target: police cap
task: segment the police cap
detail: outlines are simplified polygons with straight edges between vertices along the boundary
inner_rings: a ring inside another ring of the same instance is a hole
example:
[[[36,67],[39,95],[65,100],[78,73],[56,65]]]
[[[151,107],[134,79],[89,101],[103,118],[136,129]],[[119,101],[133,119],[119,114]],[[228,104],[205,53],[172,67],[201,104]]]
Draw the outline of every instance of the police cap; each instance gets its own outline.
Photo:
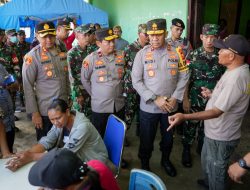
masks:
[[[152,34],[161,34],[165,32],[166,30],[166,25],[167,27],[166,20],[167,19],[154,19],[147,22],[147,34],[151,35]]]

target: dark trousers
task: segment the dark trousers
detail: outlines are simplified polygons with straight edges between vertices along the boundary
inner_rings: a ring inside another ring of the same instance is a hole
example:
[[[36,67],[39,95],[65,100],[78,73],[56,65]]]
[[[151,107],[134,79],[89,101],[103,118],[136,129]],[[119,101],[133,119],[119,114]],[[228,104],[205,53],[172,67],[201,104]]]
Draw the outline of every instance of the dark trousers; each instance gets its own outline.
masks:
[[[107,123],[109,115],[112,114],[116,115],[118,117],[123,120],[124,120],[124,114],[125,112],[123,107],[120,111],[112,113],[101,113],[93,112],[92,110],[92,115],[91,120],[92,124],[93,124],[103,139],[105,132]]]
[[[6,138],[8,147],[10,152],[13,153],[13,148],[15,136],[15,130],[13,129],[10,131],[6,132]]]
[[[49,132],[53,125],[50,120],[48,116],[42,116],[43,127],[41,130],[40,128],[38,129],[36,128],[37,141],[39,141],[42,137],[47,135],[48,131]]]
[[[152,154],[152,152],[154,148],[154,142],[157,130],[158,124],[160,121],[161,140],[160,145],[160,149],[162,153],[169,156],[172,149],[173,143],[173,134],[172,130],[168,131],[165,129],[167,129],[169,125],[168,120],[168,114],[163,114],[159,113],[153,114],[155,113],[150,113],[140,110],[140,143],[138,157],[141,159],[149,160]]]

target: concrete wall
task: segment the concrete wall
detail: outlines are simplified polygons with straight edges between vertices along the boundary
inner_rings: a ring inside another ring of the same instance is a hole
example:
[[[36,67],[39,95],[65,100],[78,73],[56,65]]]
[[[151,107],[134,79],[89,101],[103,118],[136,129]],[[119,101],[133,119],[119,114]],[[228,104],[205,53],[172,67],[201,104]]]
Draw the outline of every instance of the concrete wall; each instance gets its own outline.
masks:
[[[168,31],[169,29],[171,20],[176,17],[182,19],[187,24],[188,6],[188,0],[155,0],[151,1],[147,0],[90,0],[91,4],[105,11],[109,14],[110,25],[111,27],[115,25],[121,25],[123,32],[123,38],[130,42],[134,41],[137,37],[137,28],[138,24],[147,22],[149,20],[155,18],[167,18]],[[184,35],[186,32],[184,30]]]

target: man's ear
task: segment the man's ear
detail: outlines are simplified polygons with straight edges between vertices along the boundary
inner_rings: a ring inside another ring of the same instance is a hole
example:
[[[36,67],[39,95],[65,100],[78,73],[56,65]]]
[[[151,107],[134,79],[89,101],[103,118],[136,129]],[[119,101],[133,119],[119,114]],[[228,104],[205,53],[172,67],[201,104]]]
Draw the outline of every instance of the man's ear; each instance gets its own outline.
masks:
[[[200,34],[200,39],[203,40],[203,36],[204,35]]]
[[[97,40],[96,43],[97,46],[100,47],[101,43],[102,42]]]

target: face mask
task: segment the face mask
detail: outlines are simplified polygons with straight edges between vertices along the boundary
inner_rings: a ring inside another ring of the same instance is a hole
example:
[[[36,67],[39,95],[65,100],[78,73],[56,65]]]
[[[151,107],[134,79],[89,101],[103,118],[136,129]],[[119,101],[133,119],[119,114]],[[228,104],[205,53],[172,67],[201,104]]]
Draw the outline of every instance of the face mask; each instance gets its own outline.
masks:
[[[18,41],[17,37],[16,36],[12,36],[11,35],[10,40],[12,43],[17,43]]]

